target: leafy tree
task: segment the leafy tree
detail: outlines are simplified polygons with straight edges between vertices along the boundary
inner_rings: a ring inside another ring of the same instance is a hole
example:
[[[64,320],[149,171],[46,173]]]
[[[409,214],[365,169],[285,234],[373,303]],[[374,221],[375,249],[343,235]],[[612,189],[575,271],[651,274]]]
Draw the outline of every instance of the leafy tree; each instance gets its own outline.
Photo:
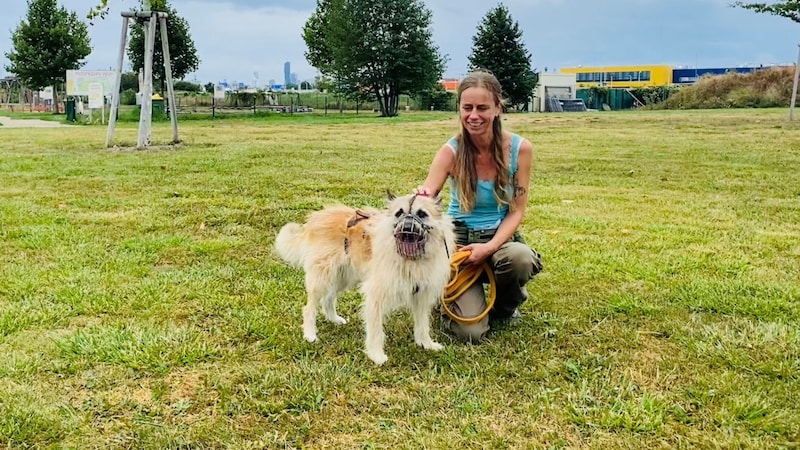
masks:
[[[303,37],[307,46],[306,59],[325,77],[330,77],[338,91],[358,99],[377,99],[383,117],[397,115],[400,94],[414,94],[432,88],[439,80],[443,71],[444,59],[432,41],[431,24],[431,13],[420,0],[318,0],[316,8],[304,26]]]
[[[437,84],[435,87],[419,94],[418,97],[421,109],[426,110],[431,109],[431,107],[436,110],[441,111],[452,110],[451,104],[454,98],[454,93],[450,92],[447,92],[442,84]]]
[[[138,92],[139,88],[138,73],[134,72],[123,72],[121,75],[121,85],[120,87],[121,91],[129,90],[133,90],[134,92]]]
[[[39,90],[47,86],[53,86],[54,104],[58,105],[57,85],[65,82],[67,70],[80,69],[85,63],[85,58],[92,52],[86,24],[78,20],[77,14],[57,5],[56,0],[29,0],[27,18],[23,20],[12,34],[13,50],[5,54],[9,61],[4,70],[14,74],[29,88]]]
[[[335,83],[330,77],[322,75],[316,75],[314,81],[314,85],[318,91],[323,92],[329,92],[335,88]]]
[[[175,81],[174,85],[174,89],[177,91],[195,92],[200,92],[203,88],[198,84],[182,80],[178,80],[180,81]]]
[[[772,4],[760,3],[755,3],[735,2],[733,6],[756,11],[758,13],[767,13],[787,18],[795,22],[800,23],[800,0],[784,0],[786,1],[774,2]]]
[[[186,20],[179,16],[176,10],[170,7],[165,0],[158,5],[153,4],[153,10],[168,12],[167,27],[170,58],[173,79],[180,79],[198,68],[200,63],[194,43],[189,32],[189,28]],[[128,54],[133,70],[137,71],[144,68],[144,41],[146,32],[143,22],[136,22],[131,25],[131,35],[128,47]],[[153,78],[161,82],[161,92],[163,92],[166,79],[164,64],[164,57],[162,49],[160,25],[156,29],[153,62]]]
[[[538,82],[538,74],[532,69],[531,56],[522,42],[522,33],[517,22],[513,21],[508,9],[501,4],[486,14],[478,28],[478,32],[473,38],[473,46],[472,53],[469,57],[470,70],[481,68],[491,71],[496,77],[503,87],[503,95],[509,100],[512,105],[521,105],[526,109],[530,97]]]

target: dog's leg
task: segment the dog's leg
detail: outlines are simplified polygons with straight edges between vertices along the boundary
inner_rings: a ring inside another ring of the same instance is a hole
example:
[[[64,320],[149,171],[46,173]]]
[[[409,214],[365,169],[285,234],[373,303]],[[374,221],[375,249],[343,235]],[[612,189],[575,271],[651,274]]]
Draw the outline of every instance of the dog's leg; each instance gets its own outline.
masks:
[[[426,297],[430,293],[420,292],[417,295],[421,297],[412,302],[411,310],[414,322],[414,333],[415,343],[426,349],[437,351],[443,349],[442,345],[434,341],[430,334],[430,317],[432,306],[435,302],[428,301]]]
[[[317,339],[317,332],[316,317],[320,302],[320,299],[324,297],[328,288],[320,277],[315,277],[306,272],[306,287],[308,298],[307,303],[303,309],[303,330],[304,338],[309,342],[315,342]]]
[[[316,313],[318,300],[309,294],[308,302],[303,309],[303,332],[305,340],[309,342],[315,342],[317,338]]]
[[[347,323],[346,319],[338,315],[336,307],[337,303],[337,291],[331,290],[325,296],[322,301],[322,306],[324,315],[328,321],[338,325],[342,325]]]
[[[322,307],[324,315],[328,321],[338,325],[342,325],[347,323],[346,319],[338,315],[337,310],[337,301],[339,293],[349,288],[349,280],[346,274],[343,273],[336,277],[333,284],[328,291],[322,301]]]
[[[384,351],[384,347],[385,335],[383,327],[383,300],[379,294],[375,296],[374,292],[364,292],[365,300],[363,314],[364,314],[365,332],[366,336],[365,341],[365,350],[368,357],[375,363],[380,365],[386,362],[388,358]]]
[[[443,346],[431,338],[431,309],[437,300],[432,301],[428,300],[430,294],[424,291],[416,294],[418,298],[411,300],[411,314],[414,320],[414,341],[421,347],[427,350],[441,350]]]

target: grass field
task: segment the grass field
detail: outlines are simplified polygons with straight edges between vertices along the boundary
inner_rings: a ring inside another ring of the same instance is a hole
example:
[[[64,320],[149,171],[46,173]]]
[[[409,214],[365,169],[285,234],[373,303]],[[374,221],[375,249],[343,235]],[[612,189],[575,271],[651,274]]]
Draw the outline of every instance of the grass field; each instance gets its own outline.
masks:
[[[366,115],[298,116],[182,123],[183,146],[137,151],[128,148],[104,149],[105,127],[89,126],[52,129],[0,129],[0,448],[596,448],[797,448],[800,438],[800,124],[788,122],[786,109],[509,115],[505,126],[531,139],[536,150],[531,199],[522,230],[528,242],[543,254],[545,270],[531,282],[522,325],[495,331],[487,343],[474,347],[455,343],[436,326],[434,337],[446,346],[439,354],[414,346],[409,315],[398,312],[386,324],[388,364],[378,368],[364,356],[358,293],[345,294],[339,309],[351,322],[340,327],[321,322],[318,344],[304,342],[300,328],[304,275],[278,261],[270,248],[279,227],[329,203],[381,206],[385,189],[406,193],[422,181],[434,152],[457,128],[452,114],[425,113],[384,120]],[[135,124],[122,123],[115,140],[129,145],[136,141]],[[170,140],[169,124],[159,123],[153,135],[157,144]]]

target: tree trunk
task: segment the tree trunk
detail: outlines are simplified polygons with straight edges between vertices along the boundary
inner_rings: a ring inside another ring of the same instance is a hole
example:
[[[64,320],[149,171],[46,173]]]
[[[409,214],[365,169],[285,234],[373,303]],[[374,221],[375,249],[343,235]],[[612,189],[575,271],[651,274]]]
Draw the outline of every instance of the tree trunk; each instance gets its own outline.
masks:
[[[390,105],[388,109],[389,115],[391,117],[397,116],[398,111],[399,95],[396,90],[393,90],[389,97]]]
[[[381,111],[381,117],[393,117],[397,115],[397,111],[399,100],[399,95],[396,90],[389,86],[383,86],[379,88],[378,87],[376,95],[377,96]]]
[[[379,108],[381,113],[381,117],[386,117],[386,108],[385,101],[383,93],[383,89],[376,86],[375,89],[375,93],[377,100],[379,104]]]
[[[55,82],[52,86],[52,97],[53,111],[54,115],[59,113],[58,102],[58,95],[57,90]]]

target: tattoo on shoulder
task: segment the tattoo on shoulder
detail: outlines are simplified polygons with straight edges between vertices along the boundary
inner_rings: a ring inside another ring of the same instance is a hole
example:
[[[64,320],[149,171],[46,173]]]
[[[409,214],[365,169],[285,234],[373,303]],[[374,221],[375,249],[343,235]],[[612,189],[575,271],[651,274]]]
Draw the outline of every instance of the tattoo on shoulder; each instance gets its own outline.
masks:
[[[526,195],[528,191],[528,189],[522,186],[516,185],[515,188],[515,197],[520,197]]]

